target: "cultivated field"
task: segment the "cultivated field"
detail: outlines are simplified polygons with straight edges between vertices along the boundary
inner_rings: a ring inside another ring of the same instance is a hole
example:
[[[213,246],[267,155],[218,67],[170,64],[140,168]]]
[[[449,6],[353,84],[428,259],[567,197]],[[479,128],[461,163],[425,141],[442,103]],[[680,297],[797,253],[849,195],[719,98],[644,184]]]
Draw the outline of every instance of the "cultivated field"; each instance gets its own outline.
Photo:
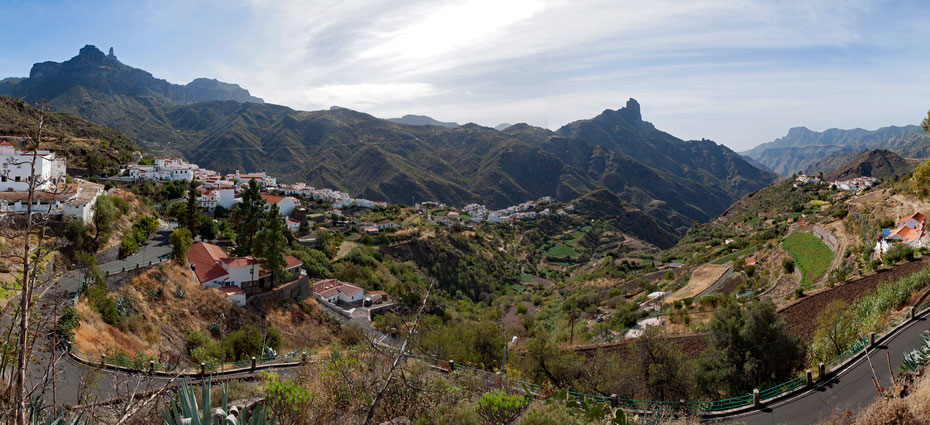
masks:
[[[809,286],[817,279],[826,273],[833,259],[833,252],[818,237],[805,233],[795,233],[786,237],[782,243],[782,247],[788,251],[802,275],[801,285]]]

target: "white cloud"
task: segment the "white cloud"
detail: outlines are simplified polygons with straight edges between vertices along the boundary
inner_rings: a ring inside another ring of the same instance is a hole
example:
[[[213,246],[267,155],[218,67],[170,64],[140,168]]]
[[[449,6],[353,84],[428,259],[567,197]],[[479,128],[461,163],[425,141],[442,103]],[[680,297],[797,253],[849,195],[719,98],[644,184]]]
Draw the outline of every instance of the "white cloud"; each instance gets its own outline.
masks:
[[[915,13],[887,18],[896,25],[870,24],[890,8],[870,1],[697,0],[688,2],[661,0],[646,2],[543,0],[414,0],[399,2],[352,0],[337,2],[293,0],[247,0],[255,21],[229,44],[230,57],[211,60],[220,79],[236,82],[269,101],[303,109],[342,105],[384,117],[420,112],[444,120],[494,125],[500,122],[523,122],[555,128],[571,120],[591,117],[604,109],[621,107],[628,97],[636,97],[656,125],[683,138],[709,137],[742,149],[785,133],[788,127],[829,122],[873,122],[877,117],[892,120],[930,95],[917,62],[907,48],[922,46],[927,32],[926,19]],[[870,111],[854,111],[848,100],[892,102]],[[883,90],[901,96],[897,103],[882,95]],[[897,69],[886,69],[882,61],[900,61]],[[894,84],[882,84],[893,74]],[[833,110],[849,114],[838,118]]]

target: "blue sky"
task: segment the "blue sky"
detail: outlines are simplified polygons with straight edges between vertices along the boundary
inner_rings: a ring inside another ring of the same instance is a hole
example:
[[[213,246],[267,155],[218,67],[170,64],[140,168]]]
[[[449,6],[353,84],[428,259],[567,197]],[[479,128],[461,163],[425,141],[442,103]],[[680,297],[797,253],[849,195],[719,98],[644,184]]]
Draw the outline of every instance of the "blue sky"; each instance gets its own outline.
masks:
[[[4,26],[0,35],[0,77],[27,75],[33,62],[67,60],[84,44],[93,44],[105,51],[112,45],[121,61],[178,84],[200,76],[239,84],[267,101],[309,111],[339,105],[385,117],[422,113],[444,121],[473,122],[485,125],[522,122],[552,128],[622,106],[630,96],[641,102],[644,118],[682,139],[709,138],[739,151],[784,135],[791,126],[806,126],[815,130],[917,124],[930,106],[930,64],[926,46],[930,36],[930,4],[914,1],[765,1],[745,0],[639,1],[443,0],[372,1],[254,0],[200,1],[36,1],[0,0]]]

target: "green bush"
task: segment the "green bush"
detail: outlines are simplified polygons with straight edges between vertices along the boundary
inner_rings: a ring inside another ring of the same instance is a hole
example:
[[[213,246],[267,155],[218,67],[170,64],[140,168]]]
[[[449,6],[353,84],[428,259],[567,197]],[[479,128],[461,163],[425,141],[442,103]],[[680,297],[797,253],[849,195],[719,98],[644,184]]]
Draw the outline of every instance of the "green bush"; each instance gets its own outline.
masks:
[[[498,390],[483,393],[476,402],[475,405],[476,412],[488,423],[506,425],[511,423],[517,419],[525,410],[528,403],[524,397],[519,395],[507,395],[505,392]]]
[[[108,296],[108,291],[105,284],[92,284],[87,290],[87,299],[90,304],[101,316],[105,323],[115,326],[119,324],[119,316],[116,302]]]
[[[69,346],[73,341],[74,333],[74,329],[80,325],[81,318],[74,306],[69,306],[65,308],[61,316],[58,321],[56,331],[61,342]]]
[[[911,246],[901,243],[893,245],[882,257],[883,261],[888,265],[892,265],[903,260],[908,261],[913,261],[915,257],[915,251]]]
[[[930,281],[930,266],[897,280],[880,284],[874,294],[859,299],[854,302],[853,307],[857,321],[860,325],[863,332],[871,332],[881,327],[881,320],[886,312],[902,307],[914,291],[924,288]]]
[[[789,257],[785,257],[782,261],[782,265],[783,269],[786,273],[793,273],[795,268],[795,263],[793,259]]]

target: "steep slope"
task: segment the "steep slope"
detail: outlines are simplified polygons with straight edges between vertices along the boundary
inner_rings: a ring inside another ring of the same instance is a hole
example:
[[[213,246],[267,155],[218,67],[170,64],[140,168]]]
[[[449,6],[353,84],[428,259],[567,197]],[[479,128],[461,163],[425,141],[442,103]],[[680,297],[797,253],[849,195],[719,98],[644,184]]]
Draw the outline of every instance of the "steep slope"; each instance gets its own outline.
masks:
[[[53,150],[67,158],[69,168],[86,167],[90,158],[93,162],[93,166],[101,169],[113,167],[131,160],[131,153],[138,150],[137,146],[121,133],[105,126],[87,121],[75,115],[51,112],[45,115],[41,148]],[[37,123],[37,109],[21,100],[5,96],[0,96],[0,140],[8,140],[19,146],[28,138],[33,136]]]
[[[890,178],[895,175],[900,175],[909,172],[919,164],[919,160],[908,160],[893,152],[885,149],[875,149],[862,154],[840,167],[828,172],[824,176],[826,180],[847,180],[852,178],[865,176],[880,179],[885,179]]]
[[[894,126],[885,127],[872,131],[859,128],[850,130],[830,129],[823,132],[816,132],[803,127],[791,128],[786,136],[761,145],[742,153],[782,175],[788,175],[807,168],[813,162],[831,155],[858,152],[878,148],[891,150],[905,157],[923,157],[930,156],[930,139],[919,126],[910,125],[902,127]]]

